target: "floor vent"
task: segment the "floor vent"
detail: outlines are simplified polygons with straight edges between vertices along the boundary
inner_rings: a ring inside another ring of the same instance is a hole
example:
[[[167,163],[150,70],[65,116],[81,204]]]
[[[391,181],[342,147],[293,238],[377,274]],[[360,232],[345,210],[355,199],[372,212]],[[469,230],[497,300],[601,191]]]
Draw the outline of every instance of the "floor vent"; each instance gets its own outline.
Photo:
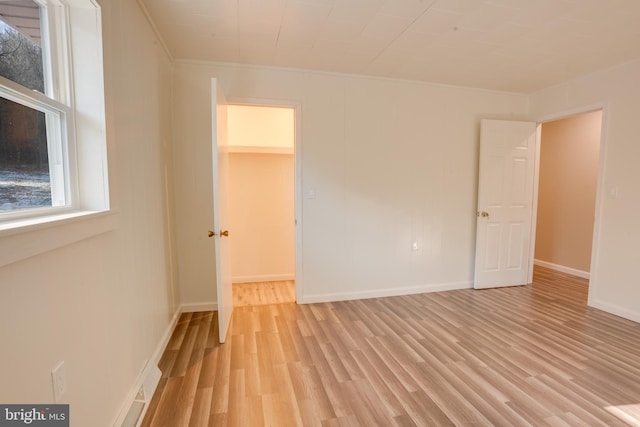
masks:
[[[142,420],[141,416],[146,406],[146,401],[135,400],[132,404],[121,426],[122,427],[136,427]]]
[[[156,366],[152,366],[148,371],[139,390],[130,406],[124,419],[120,425],[120,427],[138,427],[141,423],[149,403],[161,378],[161,372]]]

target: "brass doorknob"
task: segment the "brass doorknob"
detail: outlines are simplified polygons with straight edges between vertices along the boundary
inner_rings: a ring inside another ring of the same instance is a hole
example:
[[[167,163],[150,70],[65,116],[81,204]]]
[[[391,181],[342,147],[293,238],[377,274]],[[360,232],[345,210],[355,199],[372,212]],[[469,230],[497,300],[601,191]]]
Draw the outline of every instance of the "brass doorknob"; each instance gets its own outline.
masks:
[[[212,237],[216,235],[216,233],[210,230],[208,232],[208,237]]]
[[[222,231],[221,229],[220,234],[221,236],[228,237],[229,235],[229,231],[227,230]]]

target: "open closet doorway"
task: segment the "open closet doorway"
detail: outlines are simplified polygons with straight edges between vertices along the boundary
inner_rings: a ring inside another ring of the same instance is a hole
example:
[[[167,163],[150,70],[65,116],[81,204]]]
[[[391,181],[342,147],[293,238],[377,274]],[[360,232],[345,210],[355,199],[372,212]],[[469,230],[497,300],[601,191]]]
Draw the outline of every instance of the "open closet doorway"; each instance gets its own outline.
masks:
[[[590,276],[596,214],[596,203],[600,164],[603,110],[597,110],[543,123],[541,131],[540,164],[538,186],[538,199],[535,244],[535,267],[540,274],[551,273],[566,274],[583,279],[586,284]],[[586,291],[582,297],[585,306],[587,301]]]
[[[233,293],[235,306],[259,305],[289,302],[295,302],[295,255],[296,251],[295,200],[295,108],[254,105],[228,105],[229,189],[228,210],[233,237],[230,242],[231,248]]]

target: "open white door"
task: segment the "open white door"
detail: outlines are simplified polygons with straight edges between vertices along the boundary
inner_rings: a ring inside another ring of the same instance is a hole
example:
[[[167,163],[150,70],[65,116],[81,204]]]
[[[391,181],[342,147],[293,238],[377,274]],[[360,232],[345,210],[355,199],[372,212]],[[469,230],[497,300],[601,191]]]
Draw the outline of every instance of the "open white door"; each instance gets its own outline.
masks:
[[[215,258],[219,331],[219,339],[221,343],[225,342],[233,310],[231,270],[227,209],[227,185],[228,163],[227,128],[227,110],[224,95],[215,78],[212,78],[212,151],[213,179],[213,196],[214,232],[209,234],[215,238]]]
[[[537,123],[493,120],[482,120],[481,127],[476,248],[474,286],[477,289],[528,284],[529,279],[531,242],[533,229],[534,182],[536,149],[539,132]]]

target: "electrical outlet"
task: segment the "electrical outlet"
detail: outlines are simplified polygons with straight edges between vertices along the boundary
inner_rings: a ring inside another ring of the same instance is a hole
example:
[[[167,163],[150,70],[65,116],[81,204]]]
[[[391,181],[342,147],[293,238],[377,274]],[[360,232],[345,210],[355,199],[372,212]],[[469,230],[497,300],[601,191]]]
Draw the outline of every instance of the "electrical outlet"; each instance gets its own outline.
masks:
[[[61,361],[51,372],[53,392],[54,398],[54,403],[59,403],[62,397],[67,391],[67,385],[66,372],[64,362],[65,361]]]
[[[414,251],[418,251],[419,249],[419,245],[417,240],[413,240],[415,241],[412,241],[411,250]]]

